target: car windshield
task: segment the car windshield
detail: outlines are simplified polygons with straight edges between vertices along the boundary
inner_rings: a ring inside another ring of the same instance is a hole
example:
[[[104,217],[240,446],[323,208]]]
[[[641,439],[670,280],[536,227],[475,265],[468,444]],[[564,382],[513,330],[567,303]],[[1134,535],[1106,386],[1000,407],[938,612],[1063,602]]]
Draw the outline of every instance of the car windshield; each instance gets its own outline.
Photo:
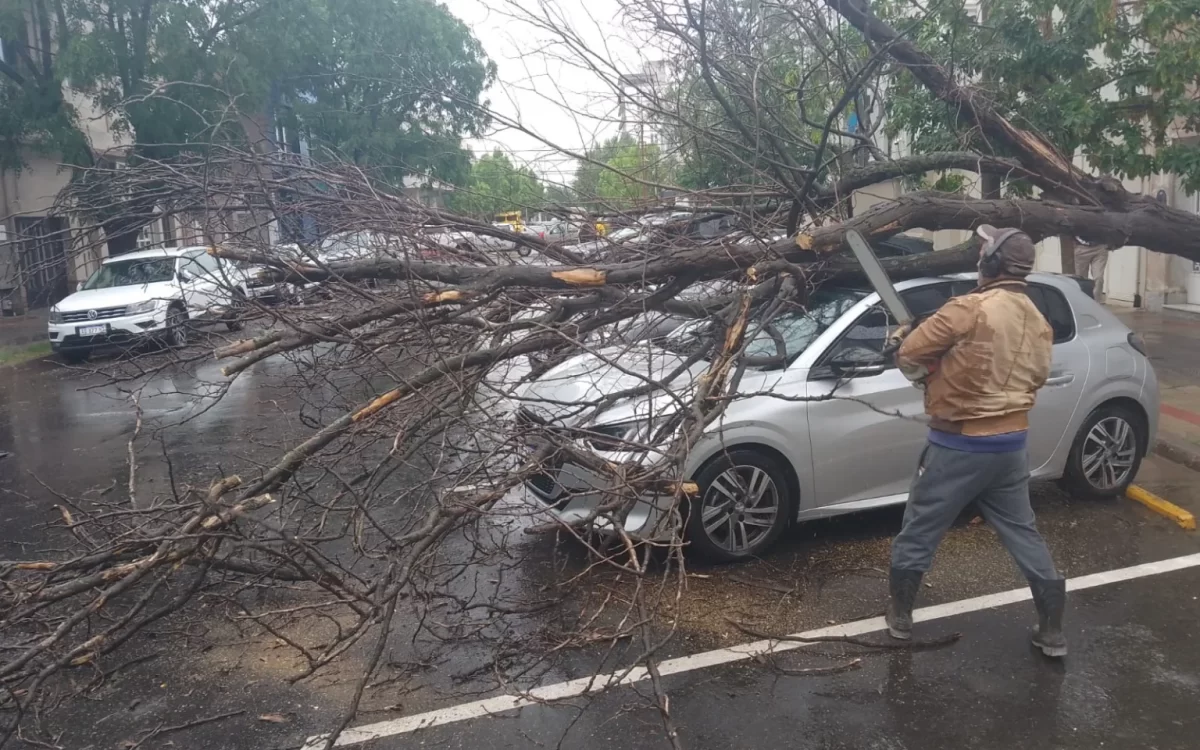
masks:
[[[88,290],[147,284],[172,280],[175,273],[175,259],[167,257],[159,258],[139,259],[107,262],[84,283],[83,289]]]
[[[751,337],[745,348],[745,360],[748,367],[778,367],[791,361],[810,346],[819,336],[868,293],[861,290],[842,288],[824,288],[811,293],[806,305],[789,303],[789,307],[776,313],[766,326],[758,319],[752,320],[749,329]],[[665,348],[683,354],[691,354],[700,346],[709,347],[712,343],[711,333],[712,327],[710,320],[698,320],[680,326],[657,341]]]
[[[623,241],[637,236],[642,231],[638,228],[632,227],[628,227],[615,231],[608,235],[609,240],[617,242]]]

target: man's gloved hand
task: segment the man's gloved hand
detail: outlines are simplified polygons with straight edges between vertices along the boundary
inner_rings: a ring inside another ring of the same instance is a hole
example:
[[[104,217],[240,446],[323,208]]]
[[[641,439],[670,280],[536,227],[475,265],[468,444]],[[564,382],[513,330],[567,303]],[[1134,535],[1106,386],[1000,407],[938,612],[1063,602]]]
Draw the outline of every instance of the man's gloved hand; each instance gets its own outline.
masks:
[[[905,324],[899,326],[888,335],[884,352],[888,354],[894,354],[900,347],[904,339],[911,331],[911,324]]]
[[[924,364],[908,364],[898,361],[897,365],[904,376],[920,389],[925,389],[926,380],[934,369]],[[905,324],[898,327],[888,335],[886,344],[885,353],[891,355],[898,351],[905,338],[912,330],[911,324]]]
[[[904,376],[917,387],[923,390],[926,386],[926,380],[932,372],[931,368],[923,364],[904,364],[898,363],[898,367]]]

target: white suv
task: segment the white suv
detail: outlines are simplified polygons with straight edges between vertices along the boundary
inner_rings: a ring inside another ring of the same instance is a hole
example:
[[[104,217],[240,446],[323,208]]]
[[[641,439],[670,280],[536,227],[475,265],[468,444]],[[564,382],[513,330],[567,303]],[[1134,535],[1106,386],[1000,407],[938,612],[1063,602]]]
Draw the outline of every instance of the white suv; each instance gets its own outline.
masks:
[[[50,311],[48,333],[52,349],[68,362],[82,361],[95,349],[111,346],[131,346],[146,341],[157,341],[172,346],[184,346],[187,341],[188,320],[215,319],[224,321],[231,331],[240,328],[239,309],[248,297],[245,277],[234,265],[209,254],[207,247],[184,247],[139,251],[105,259],[99,269],[73,294],[60,301]]]

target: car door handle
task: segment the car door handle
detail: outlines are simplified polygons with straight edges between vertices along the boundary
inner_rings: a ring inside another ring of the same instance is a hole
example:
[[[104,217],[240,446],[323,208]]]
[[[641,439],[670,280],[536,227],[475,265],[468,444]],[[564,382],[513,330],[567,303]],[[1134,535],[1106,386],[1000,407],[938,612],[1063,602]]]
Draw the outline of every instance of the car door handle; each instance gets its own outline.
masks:
[[[1071,384],[1075,378],[1074,373],[1061,373],[1053,374],[1045,381],[1045,385],[1050,387],[1059,386],[1063,386]]]

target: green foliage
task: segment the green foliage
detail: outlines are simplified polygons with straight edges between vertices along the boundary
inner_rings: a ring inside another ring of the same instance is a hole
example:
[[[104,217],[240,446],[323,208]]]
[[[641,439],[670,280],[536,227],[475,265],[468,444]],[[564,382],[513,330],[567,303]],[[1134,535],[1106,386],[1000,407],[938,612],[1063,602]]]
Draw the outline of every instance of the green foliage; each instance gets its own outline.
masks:
[[[624,133],[606,140],[585,152],[586,160],[580,162],[572,186],[576,203],[595,211],[630,208],[639,202],[653,200],[658,193],[656,185],[667,183],[674,175],[672,165],[656,144],[639,144],[628,134]]]
[[[666,170],[658,146],[651,144],[628,144],[620,147],[606,163],[607,169],[602,170],[597,178],[596,193],[598,199],[606,206],[612,208],[629,208],[639,203],[652,200],[657,194],[656,184],[661,184]]]
[[[1200,0],[1149,0],[1136,4],[1115,4],[1098,0],[987,0],[987,23],[980,25],[956,4],[938,3],[930,14],[914,20],[908,2],[874,4],[875,11],[911,32],[917,44],[953,71],[959,83],[975,83],[990,94],[1001,112],[1018,124],[1039,130],[1066,153],[1080,152],[1100,171],[1132,179],[1160,172],[1177,172],[1190,190],[1200,189],[1200,157],[1196,146],[1174,143],[1171,135],[1200,130],[1200,102],[1196,88],[1200,78]],[[953,112],[932,97],[907,71],[890,81],[887,103],[888,126],[893,134],[907,133],[913,152],[924,153],[968,146],[987,148],[975,132],[963,136]]]
[[[469,179],[465,188],[458,189],[451,195],[450,205],[456,212],[473,216],[480,219],[490,220],[496,213],[522,210],[527,216],[530,211],[540,209],[543,203],[543,187],[534,172],[526,167],[516,167],[506,155],[497,150],[492,154],[483,156],[471,166]]]
[[[570,186],[560,184],[553,182],[545,182],[544,187],[543,202],[548,207],[562,207],[566,208],[573,207],[577,200],[577,196]]]
[[[6,145],[3,158],[16,159],[21,147],[82,145],[80,117],[63,98],[62,81],[91,97],[97,107],[116,116],[116,125],[136,141],[136,157],[169,158],[183,148],[196,148],[213,141],[256,141],[261,135],[245,123],[263,119],[274,92],[282,105],[275,116],[294,133],[303,133],[316,157],[338,155],[396,182],[404,174],[423,173],[449,180],[465,176],[469,162],[459,139],[476,134],[486,122],[478,102],[496,72],[469,30],[440,4],[422,0],[33,0],[5,4],[0,12],[0,31],[7,40],[17,38],[28,13],[62,18],[54,23],[57,51],[35,75],[21,73],[23,65],[0,70],[0,143]]]
[[[578,200],[588,207],[598,207],[600,203],[600,179],[605,170],[604,166],[622,150],[631,146],[636,147],[636,141],[630,136],[624,133],[601,142],[584,152],[585,159],[579,162],[571,188]]]
[[[470,31],[443,6],[426,0],[290,0],[288,27],[253,28],[269,37],[256,43],[243,45],[246,50],[288,49],[286,56],[262,55],[261,66],[273,66],[275,80],[283,81],[285,98],[293,105],[289,122],[305,131],[316,154],[325,151],[351,163],[371,167],[394,179],[410,173],[430,174],[455,183],[467,178],[470,162],[459,141],[465,135],[477,135],[487,121],[479,98],[495,76],[495,69]]]

